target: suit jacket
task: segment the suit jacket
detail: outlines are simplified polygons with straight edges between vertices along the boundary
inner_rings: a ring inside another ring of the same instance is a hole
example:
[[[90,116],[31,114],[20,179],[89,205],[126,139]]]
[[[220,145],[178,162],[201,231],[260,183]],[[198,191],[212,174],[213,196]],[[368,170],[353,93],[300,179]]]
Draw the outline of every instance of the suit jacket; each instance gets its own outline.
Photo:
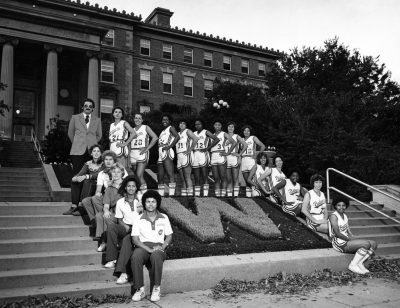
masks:
[[[73,115],[69,123],[68,132],[68,136],[71,141],[72,145],[70,155],[83,155],[92,145],[97,144],[100,140],[102,136],[101,120],[97,117],[92,114],[90,121],[89,128],[86,127],[85,119],[82,112],[79,114]]]

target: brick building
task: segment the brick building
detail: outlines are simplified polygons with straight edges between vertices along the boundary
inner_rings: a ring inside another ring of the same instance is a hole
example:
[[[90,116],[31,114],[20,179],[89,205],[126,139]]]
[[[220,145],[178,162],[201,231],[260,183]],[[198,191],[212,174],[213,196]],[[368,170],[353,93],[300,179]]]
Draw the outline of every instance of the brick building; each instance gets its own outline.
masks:
[[[78,1],[62,0],[0,0],[1,82],[7,84],[5,91],[0,91],[0,99],[12,108],[0,122],[0,134],[3,138],[26,139],[33,129],[41,138],[47,133],[50,120],[59,114],[61,120],[68,121],[72,114],[80,112],[81,102],[87,96],[96,102],[96,112],[102,115],[108,114],[115,105],[144,112],[158,108],[164,103],[185,106],[194,112],[200,110],[205,100],[205,93],[212,90],[214,78],[218,77],[222,79],[262,85],[265,75],[271,64],[279,58],[279,52],[256,46],[170,26],[170,20],[173,13],[166,9],[157,8],[143,21],[140,16]]]

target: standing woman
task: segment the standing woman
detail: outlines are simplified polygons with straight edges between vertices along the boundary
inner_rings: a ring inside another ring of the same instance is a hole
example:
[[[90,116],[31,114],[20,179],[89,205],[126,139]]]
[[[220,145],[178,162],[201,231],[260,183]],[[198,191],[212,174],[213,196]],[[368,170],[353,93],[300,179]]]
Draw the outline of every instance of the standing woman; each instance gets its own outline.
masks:
[[[268,166],[268,158],[266,153],[260,152],[257,156],[257,163],[252,168],[248,177],[248,183],[252,188],[252,197],[263,196],[270,196],[269,181],[269,175],[271,174],[271,170]]]
[[[203,128],[203,121],[198,118],[195,122],[195,130],[194,135],[199,139],[195,145],[193,153],[192,167],[194,172],[195,182],[194,193],[195,191],[195,196],[200,196],[201,189],[201,185],[203,185],[203,196],[207,198],[209,190],[208,177],[209,172],[208,168],[210,161],[209,153],[208,151],[211,147],[213,145],[219,142],[219,139],[209,131]],[[209,146],[209,141],[212,140],[210,147]]]
[[[114,152],[117,156],[120,163],[126,168],[128,167],[128,161],[129,151],[128,146],[132,139],[136,137],[136,133],[127,121],[123,120],[124,114],[124,110],[120,107],[113,107],[112,114],[114,118],[114,123],[110,124],[109,136],[110,146],[110,150]],[[129,132],[129,138],[127,137]]]
[[[179,140],[179,136],[177,132],[173,126],[171,126],[172,118],[168,115],[163,115],[162,120],[162,125],[164,129],[161,133],[158,140],[158,153],[159,155],[157,163],[158,165],[158,190],[161,196],[164,196],[164,191],[165,187],[164,178],[166,172],[169,180],[169,196],[173,196],[175,194],[175,190],[176,184],[174,176],[174,164],[173,166],[174,153],[173,149],[176,144]]]
[[[227,127],[228,135],[237,143],[230,155],[227,156],[227,196],[232,198],[232,191],[233,193],[233,197],[238,197],[239,192],[240,188],[239,180],[239,176],[241,161],[241,155],[245,152],[247,148],[247,143],[239,135],[234,133],[235,128],[236,124],[233,122],[228,122]],[[228,142],[225,148],[227,154],[232,146],[232,145]],[[240,144],[243,146],[239,147],[239,145]],[[239,153],[239,148],[241,149]]]
[[[140,113],[136,113],[134,117],[135,126],[134,130],[137,136],[132,139],[131,144],[130,161],[132,165],[132,169],[136,175],[139,181],[140,186],[140,190],[143,194],[147,190],[147,186],[144,177],[144,173],[149,160],[149,151],[156,143],[158,139],[157,135],[154,132],[149,126],[143,124],[143,115]]]
[[[212,172],[215,182],[215,193],[216,197],[226,197],[227,179],[227,161],[226,157],[231,154],[231,153],[237,144],[235,140],[230,136],[226,133],[222,131],[222,124],[218,119],[214,123],[214,134],[218,139],[217,143],[214,141],[213,145],[210,150],[211,152],[211,164]],[[231,145],[229,150],[226,154],[225,147],[228,140]]]
[[[329,237],[331,238],[333,247],[336,251],[344,253],[355,253],[355,255],[348,267],[349,270],[355,273],[361,274],[365,274],[370,271],[364,267],[363,263],[372,256],[377,248],[377,244],[374,240],[354,239],[348,223],[348,219],[345,211],[349,205],[347,200],[343,199],[338,199],[333,201],[333,205],[336,211],[330,214],[328,222],[329,230]]]
[[[243,131],[244,139],[247,144],[247,148],[242,155],[241,169],[244,180],[247,186],[246,189],[246,196],[251,198],[252,191],[251,187],[248,181],[249,175],[251,170],[256,163],[255,159],[256,159],[258,153],[265,151],[265,145],[255,136],[251,135],[252,130],[251,126],[247,125],[243,127]],[[257,146],[261,147],[259,151],[256,150]]]
[[[272,190],[277,184],[286,179],[286,175],[282,172],[283,160],[281,156],[277,155],[278,156],[275,156],[273,160],[275,168],[274,166],[271,170],[270,179],[270,189]],[[278,203],[278,200],[280,200],[276,194],[270,196],[272,202]],[[280,192],[283,193],[283,191],[281,188]]]
[[[328,216],[328,212],[326,208],[326,200],[324,194],[321,190],[323,183],[324,179],[320,174],[315,174],[311,176],[310,183],[313,188],[306,193],[303,200],[302,208],[302,212],[306,217],[307,226],[314,231],[324,233],[328,233],[328,225],[327,220]]]
[[[187,121],[183,120],[179,122],[179,135],[180,139],[176,145],[177,159],[177,168],[181,177],[182,181],[181,196],[193,196],[193,184],[191,178],[191,172],[192,168],[191,164],[192,162],[193,150],[199,139],[198,139],[190,129],[187,129]]]

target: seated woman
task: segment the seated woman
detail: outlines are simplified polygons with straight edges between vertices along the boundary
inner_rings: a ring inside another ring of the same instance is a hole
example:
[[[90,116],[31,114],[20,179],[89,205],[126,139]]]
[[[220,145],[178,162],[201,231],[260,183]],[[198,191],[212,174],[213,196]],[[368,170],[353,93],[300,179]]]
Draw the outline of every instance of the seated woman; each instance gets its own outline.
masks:
[[[320,174],[315,174],[311,176],[310,183],[313,188],[306,193],[303,200],[302,207],[302,212],[306,217],[307,226],[314,231],[323,233],[327,233],[328,229],[327,219],[328,217],[328,212],[326,208],[326,200],[324,194],[321,190],[323,183],[324,179]]]
[[[167,215],[161,214],[158,210],[161,204],[161,196],[157,191],[149,190],[142,196],[142,203],[144,207],[144,213],[139,216],[135,221],[132,227],[132,235],[135,247],[131,260],[131,267],[133,271],[135,293],[132,298],[133,301],[141,301],[145,296],[143,276],[143,265],[149,264],[150,288],[152,290],[151,301],[154,302],[160,300],[160,288],[162,275],[163,263],[166,258],[165,250],[171,242],[173,232]]]
[[[82,210],[81,201],[85,198],[91,196],[94,194],[96,187],[96,182],[98,173],[104,168],[102,161],[102,150],[101,146],[96,144],[92,146],[89,150],[93,160],[86,162],[80,171],[72,178],[71,185],[71,198],[72,204],[71,208],[67,211],[62,214],[65,215],[69,215],[80,216],[82,213],[81,208]]]
[[[272,188],[273,191],[282,203],[282,210],[287,213],[293,216],[297,216],[301,211],[303,199],[308,190],[304,189],[298,182],[299,178],[299,172],[295,171],[292,171],[289,180],[286,179],[282,180]]]
[[[266,153],[262,152],[257,155],[257,160],[256,164],[252,167],[249,175],[247,179],[248,185],[251,185],[252,192],[251,195],[252,197],[263,196],[269,196],[270,192],[268,180],[269,182],[269,176],[271,173],[271,169],[267,166],[268,158]]]
[[[336,251],[344,253],[356,253],[353,259],[347,268],[354,273],[365,274],[369,272],[364,266],[363,263],[374,254],[374,252],[377,248],[377,244],[374,240],[354,239],[350,229],[345,211],[349,205],[347,200],[343,199],[335,199],[332,203],[336,211],[330,214],[328,223],[329,227],[329,235],[332,241],[332,246]]]
[[[128,276],[126,267],[130,259],[132,252],[131,232],[133,223],[136,217],[142,209],[140,198],[141,196],[137,194],[138,190],[137,191],[138,186],[136,176],[132,175],[124,179],[118,191],[120,195],[125,197],[118,200],[116,204],[115,217],[119,222],[108,225],[107,237],[106,268],[115,268],[115,273],[121,273],[117,281],[117,284],[123,284],[128,282]],[[122,240],[120,252],[118,257],[118,244],[120,240]]]

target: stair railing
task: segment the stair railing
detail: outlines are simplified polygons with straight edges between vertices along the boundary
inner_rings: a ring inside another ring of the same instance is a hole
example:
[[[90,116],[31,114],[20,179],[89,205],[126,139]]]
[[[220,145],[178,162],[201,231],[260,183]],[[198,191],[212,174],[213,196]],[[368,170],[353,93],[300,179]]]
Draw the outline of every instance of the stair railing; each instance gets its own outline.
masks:
[[[45,160],[44,157],[39,140],[38,140],[34,130],[32,127],[31,132],[31,141],[33,142],[35,149],[35,150],[38,154],[40,160],[43,166]]]
[[[400,223],[400,221],[395,218],[390,216],[383,212],[376,209],[371,206],[340,190],[335,187],[330,185],[329,176],[329,172],[331,171],[343,176],[355,182],[371,189],[372,190],[376,191],[390,198],[399,202],[400,202],[400,199],[385,192],[368,184],[361,181],[349,175],[334,168],[329,168],[326,170],[327,192],[327,197],[329,201],[330,199],[330,190],[331,190],[343,195],[348,198],[359,203],[376,212],[396,222],[396,223]]]

